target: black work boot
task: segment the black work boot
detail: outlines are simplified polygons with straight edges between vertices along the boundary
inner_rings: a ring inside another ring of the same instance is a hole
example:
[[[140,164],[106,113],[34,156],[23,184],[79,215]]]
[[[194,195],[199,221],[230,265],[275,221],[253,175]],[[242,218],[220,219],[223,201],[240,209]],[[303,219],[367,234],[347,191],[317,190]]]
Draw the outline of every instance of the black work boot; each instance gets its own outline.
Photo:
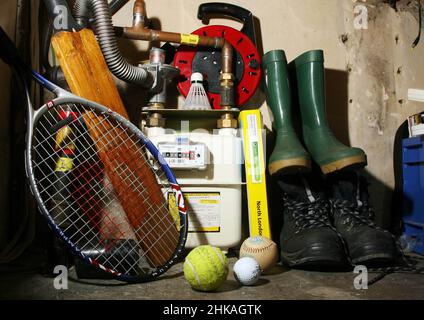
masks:
[[[387,231],[374,224],[374,212],[369,203],[368,184],[365,178],[360,176],[354,171],[347,171],[334,174],[329,179],[330,200],[334,226],[343,237],[347,246],[351,260],[354,265],[363,265],[377,267],[390,265],[395,262],[397,255],[397,249],[394,237]]]
[[[280,180],[279,184],[283,191],[283,207],[284,223],[280,234],[281,254],[282,263],[293,268],[323,269],[340,268],[346,265],[347,261],[345,251],[339,235],[334,230],[329,219],[329,204],[323,192],[319,193],[314,190],[320,190],[314,186],[312,181],[299,174],[300,175],[288,176],[284,177],[284,180]]]

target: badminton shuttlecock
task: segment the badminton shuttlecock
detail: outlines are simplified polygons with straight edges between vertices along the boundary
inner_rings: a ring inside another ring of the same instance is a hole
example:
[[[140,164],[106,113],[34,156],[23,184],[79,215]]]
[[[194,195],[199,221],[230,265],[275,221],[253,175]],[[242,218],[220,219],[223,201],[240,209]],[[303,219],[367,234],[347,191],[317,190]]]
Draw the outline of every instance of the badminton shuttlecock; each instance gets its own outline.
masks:
[[[193,73],[191,76],[191,87],[188,94],[182,109],[187,110],[210,110],[211,108],[206,92],[203,86],[203,77],[201,73]]]

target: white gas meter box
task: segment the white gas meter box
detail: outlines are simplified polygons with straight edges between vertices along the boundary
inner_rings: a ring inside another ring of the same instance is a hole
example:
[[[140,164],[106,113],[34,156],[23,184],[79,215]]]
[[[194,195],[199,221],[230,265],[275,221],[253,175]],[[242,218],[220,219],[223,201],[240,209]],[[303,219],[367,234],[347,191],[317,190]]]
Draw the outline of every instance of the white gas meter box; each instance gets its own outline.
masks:
[[[237,129],[216,129],[213,134],[205,130],[182,133],[176,133],[172,130],[161,128],[146,128],[146,133],[148,137],[157,147],[159,151],[170,166],[174,173],[187,201],[188,207],[189,231],[186,247],[191,248],[207,244],[219,247],[225,251],[238,245],[242,238],[242,165],[243,159],[242,142]]]

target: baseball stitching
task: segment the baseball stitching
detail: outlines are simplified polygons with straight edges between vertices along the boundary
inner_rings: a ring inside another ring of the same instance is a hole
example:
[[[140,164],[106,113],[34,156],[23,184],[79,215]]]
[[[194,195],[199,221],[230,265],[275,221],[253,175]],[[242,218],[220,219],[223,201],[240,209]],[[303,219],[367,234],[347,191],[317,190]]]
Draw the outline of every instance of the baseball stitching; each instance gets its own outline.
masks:
[[[269,243],[268,245],[262,248],[252,248],[245,246],[247,245],[242,245],[242,249],[243,247],[245,248],[247,252],[252,253],[259,253],[266,250],[266,249],[270,248],[273,244],[274,243]]]

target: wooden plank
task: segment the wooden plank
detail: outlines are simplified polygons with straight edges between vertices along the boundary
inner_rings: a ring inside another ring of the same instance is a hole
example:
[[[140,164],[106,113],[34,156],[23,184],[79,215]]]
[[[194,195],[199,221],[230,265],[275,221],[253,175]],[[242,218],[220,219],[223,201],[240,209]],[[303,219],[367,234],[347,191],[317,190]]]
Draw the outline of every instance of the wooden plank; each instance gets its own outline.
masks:
[[[78,32],[61,32],[56,34],[52,39],[52,45],[66,79],[73,93],[79,96],[96,102],[107,107],[128,119],[128,115],[102,53],[93,32],[87,29],[84,29]]]

